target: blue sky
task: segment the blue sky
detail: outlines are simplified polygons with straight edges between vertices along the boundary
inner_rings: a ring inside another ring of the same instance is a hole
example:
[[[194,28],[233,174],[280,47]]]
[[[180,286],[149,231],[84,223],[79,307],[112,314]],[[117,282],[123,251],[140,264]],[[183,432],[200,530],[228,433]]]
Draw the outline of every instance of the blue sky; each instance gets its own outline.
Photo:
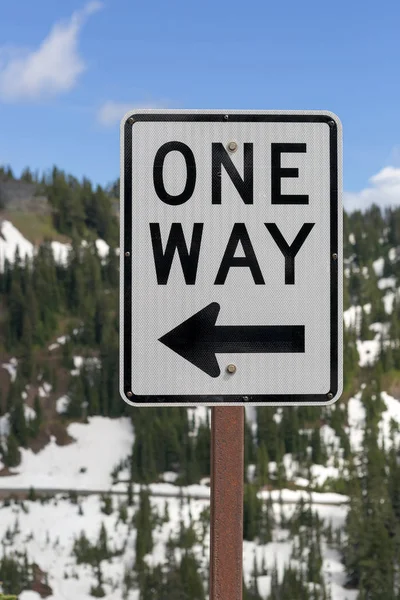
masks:
[[[81,2],[77,0],[17,0],[2,3],[0,30],[0,164],[10,164],[17,174],[27,165],[41,171],[55,164],[79,177],[87,176],[95,182],[105,184],[115,179],[119,171],[119,118],[131,107],[279,109],[328,109],[338,114],[344,126],[344,180],[347,206],[363,206],[372,201],[383,203],[400,201],[400,94],[398,25],[400,18],[400,3],[396,0],[377,2],[340,0],[334,3],[289,0],[274,3],[266,1],[154,0],[150,3],[119,0]]]

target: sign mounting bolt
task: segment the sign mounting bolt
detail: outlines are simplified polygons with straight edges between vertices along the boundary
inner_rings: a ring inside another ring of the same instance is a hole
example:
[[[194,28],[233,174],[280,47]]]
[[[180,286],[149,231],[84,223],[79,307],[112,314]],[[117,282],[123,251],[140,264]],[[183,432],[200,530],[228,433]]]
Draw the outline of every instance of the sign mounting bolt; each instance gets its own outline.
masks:
[[[330,400],[333,398],[333,394],[330,392],[327,394],[327,398]]]
[[[126,252],[125,253],[125,257],[130,257],[130,252],[128,251]]]
[[[238,142],[232,141],[228,143],[228,150],[232,152],[234,152],[236,151],[238,146],[237,143]]]
[[[225,114],[224,116],[224,120],[228,120],[229,116]]]
[[[234,364],[231,364],[227,365],[226,369],[228,373],[233,374],[236,372],[237,368]]]
[[[134,122],[134,118],[132,117],[131,116],[128,120],[129,125],[130,124],[133,124]]]
[[[133,397],[133,393],[132,391],[128,391],[126,394],[129,398]]]
[[[333,253],[332,256],[333,260],[337,260],[338,259],[338,255],[337,253]]]

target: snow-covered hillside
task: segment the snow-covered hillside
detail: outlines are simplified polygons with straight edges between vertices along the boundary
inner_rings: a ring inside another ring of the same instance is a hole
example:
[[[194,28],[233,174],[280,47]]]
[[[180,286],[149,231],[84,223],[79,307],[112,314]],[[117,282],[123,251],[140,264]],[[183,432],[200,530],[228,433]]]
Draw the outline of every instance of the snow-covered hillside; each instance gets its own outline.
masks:
[[[63,600],[68,599],[91,600],[90,589],[96,585],[96,577],[92,568],[85,564],[78,565],[73,555],[73,543],[83,531],[93,545],[97,542],[102,523],[106,529],[109,548],[116,549],[127,543],[123,555],[101,563],[106,600],[122,600],[124,572],[133,568],[135,554],[134,550],[136,533],[130,524],[137,507],[128,507],[126,523],[121,521],[118,506],[125,500],[120,497],[113,499],[113,512],[106,516],[101,509],[102,501],[98,495],[80,499],[78,506],[67,499],[57,497],[45,503],[25,501],[23,506],[12,505],[1,509],[0,536],[4,537],[8,528],[12,531],[7,550],[26,550],[29,558],[35,561],[48,576],[47,580],[53,592],[48,600]],[[295,538],[290,539],[286,530],[279,527],[280,518],[290,519],[296,509],[296,504],[285,504],[282,509],[277,502],[274,506],[274,514],[278,524],[274,531],[274,542],[262,545],[244,541],[243,556],[243,568],[246,582],[250,583],[256,559],[260,575],[257,579],[259,592],[265,599],[270,591],[271,572],[276,564],[280,577],[291,559]],[[161,519],[167,508],[169,521],[161,524],[155,529],[153,550],[146,560],[150,566],[165,562],[167,540],[179,531],[181,519],[188,526],[192,521],[200,539],[203,534],[200,514],[209,505],[207,500],[185,500],[183,506],[178,498],[165,499],[152,497],[151,502],[153,510]],[[343,589],[345,578],[339,554],[324,542],[323,549],[323,574],[327,584],[331,588],[332,600],[355,600],[356,592]],[[332,523],[335,529],[342,527],[346,514],[346,507],[316,505],[315,510],[326,524]],[[208,576],[209,532],[207,528],[203,542],[194,545],[194,552],[201,566],[201,573],[205,580]],[[31,592],[22,592],[21,600],[39,600],[39,596]],[[138,591],[132,590],[128,597],[132,600],[139,600]]]
[[[26,562],[38,564],[42,583],[51,589],[49,600],[89,599],[101,589],[106,600],[139,600],[139,592],[134,581],[126,591],[128,576],[136,570],[137,515],[142,487],[135,478],[133,445],[156,412],[148,409],[145,423],[142,412],[117,418],[84,415],[115,414],[100,410],[101,397],[96,387],[97,398],[92,396],[90,385],[102,371],[108,348],[84,341],[86,323],[77,310],[69,328],[61,327],[44,341],[43,357],[62,371],[61,381],[69,377],[69,384],[60,394],[49,367],[47,376],[38,376],[22,389],[15,385],[24,418],[29,425],[35,420],[32,387],[47,411],[72,441],[58,446],[56,435],[50,435],[37,453],[27,447],[20,447],[21,463],[5,463],[0,482],[0,538],[7,556],[26,551]],[[268,597],[277,571],[280,580],[288,566],[307,574],[303,578],[311,588],[324,583],[332,600],[356,600],[358,591],[346,587],[348,574],[342,564],[346,517],[352,509],[346,486],[352,464],[361,469],[368,418],[375,414],[378,446],[387,452],[400,445],[400,402],[388,392],[372,391],[373,382],[364,383],[361,375],[352,395],[336,405],[302,417],[302,425],[296,429],[296,421],[289,422],[284,408],[276,408],[266,416],[276,427],[276,445],[268,449],[264,481],[258,480],[263,448],[255,442],[253,456],[247,467],[247,481],[263,487],[256,493],[273,532],[266,542],[258,530],[243,543],[243,561],[246,584],[257,588],[262,600]],[[184,553],[176,539],[187,529],[193,528],[191,552],[195,556],[203,582],[208,578],[210,480],[193,476],[194,485],[179,486],[180,469],[172,461],[166,473],[154,469],[148,486],[153,522],[153,546],[144,559],[149,569],[171,561],[171,546],[179,562]],[[373,366],[383,349],[391,345],[388,335],[399,291],[396,276],[387,271],[398,255],[394,248],[365,268],[349,258],[345,274],[349,278],[356,276],[364,283],[372,280],[378,295],[375,304],[365,294],[344,313],[346,330],[354,336],[354,346],[359,352],[359,367]],[[17,247],[21,257],[33,258],[36,250],[8,220],[0,223],[0,272],[6,261],[13,262]],[[195,447],[210,418],[210,408],[188,408],[188,439]],[[77,558],[77,539],[87,549],[106,542],[108,551],[97,566]],[[9,353],[1,367],[7,383],[17,384],[23,359]],[[319,521],[317,550],[321,552],[320,583],[308,578],[315,526]],[[13,426],[11,405],[4,402],[7,409],[0,417],[0,443],[4,449]],[[249,430],[256,441],[262,424],[255,407],[245,407]],[[155,448],[150,436],[161,444],[162,430],[147,431],[140,447],[143,456]],[[66,266],[70,245],[51,242],[55,261]],[[73,397],[74,383],[81,385],[77,403],[85,409],[79,418],[68,412]],[[99,238],[95,244],[101,260],[109,254],[109,246]],[[101,324],[106,305],[95,305],[91,314],[99,315],[95,326]],[[38,600],[38,594],[32,590],[20,593],[21,600]],[[177,454],[173,436],[180,441],[174,425],[169,430],[172,452]],[[115,292],[116,283],[108,283],[105,296]],[[317,518],[310,527],[309,505]],[[296,449],[286,450],[291,441],[296,436]],[[13,495],[25,500],[16,502],[7,498]],[[98,408],[88,412],[89,400]],[[356,245],[357,239],[353,234],[349,243]],[[54,321],[63,323],[63,312]],[[99,267],[99,280],[106,277]],[[371,323],[370,315],[381,315]],[[369,398],[363,394],[368,384]],[[105,272],[108,261],[102,260]]]
[[[36,250],[33,244],[25,238],[14,226],[10,221],[4,220],[0,223],[0,270],[3,271],[5,260],[13,264],[17,248],[21,259],[32,258]],[[51,245],[56,263],[66,264],[68,254],[71,249],[71,245],[52,240]],[[109,253],[109,246],[104,240],[98,239],[95,243],[98,255],[103,258]]]
[[[109,490],[112,482],[111,475],[113,468],[128,456],[132,448],[133,440],[133,433],[131,423],[128,418],[112,419],[101,417],[90,417],[88,424],[73,423],[68,426],[68,432],[75,441],[67,446],[57,446],[54,436],[48,445],[36,455],[29,449],[21,448],[22,460],[18,467],[10,469],[12,475],[0,478],[1,488],[22,488],[96,490],[100,492]]]
[[[26,549],[30,560],[36,562],[47,575],[47,581],[53,591],[48,600],[62,600],[75,598],[89,600],[91,587],[95,585],[96,578],[92,568],[85,564],[78,565],[73,555],[74,542],[83,530],[92,544],[98,539],[102,522],[105,526],[110,549],[127,543],[122,556],[101,563],[106,600],[122,600],[124,572],[134,564],[135,530],[130,524],[136,507],[128,507],[126,522],[120,520],[120,506],[126,502],[127,483],[114,484],[110,472],[129,455],[134,434],[129,418],[113,420],[95,416],[86,424],[71,424],[67,430],[75,440],[71,445],[61,447],[52,442],[35,456],[30,450],[23,450],[21,466],[12,470],[15,474],[1,479],[1,488],[24,488],[92,490],[120,492],[112,497],[113,511],[106,515],[101,508],[103,502],[99,494],[80,498],[79,503],[59,494],[45,503],[26,501],[21,505],[3,506],[0,512],[0,537],[7,540],[7,552]],[[331,524],[334,530],[342,529],[347,513],[346,497],[330,493],[311,493],[299,490],[262,491],[259,496],[265,500],[271,495],[276,523],[272,542],[263,545],[245,541],[243,549],[244,574],[247,582],[252,580],[255,556],[258,568],[258,588],[262,598],[266,598],[270,590],[271,572],[276,565],[281,576],[285,565],[299,563],[292,555],[296,545],[296,536],[290,536],[286,527],[280,527],[282,516],[286,523],[295,513],[301,497],[306,503],[311,499],[313,508],[326,525]],[[209,487],[202,485],[179,488],[166,482],[149,486],[152,493],[151,504],[155,513],[162,517],[167,509],[169,520],[155,528],[153,552],[146,559],[150,566],[164,562],[167,540],[179,530],[181,518],[188,527],[190,520],[196,530],[201,531],[200,513],[209,505]],[[332,600],[355,600],[357,591],[344,589],[345,577],[339,553],[324,540],[322,574],[331,591]],[[349,422],[351,443],[355,450],[360,447],[364,413],[359,394],[349,401]],[[381,433],[386,445],[390,442],[389,423],[393,419],[400,424],[400,403],[386,394],[382,395],[388,410],[383,413]],[[201,566],[201,574],[207,579],[209,544],[209,531],[202,542],[194,545],[194,552]],[[205,421],[205,408],[191,409],[198,425]],[[317,474],[321,481],[335,474],[330,467],[324,472],[322,466]],[[38,600],[33,592],[25,592],[19,597],[23,600]],[[128,597],[137,600],[138,592],[132,591]],[[134,485],[134,494],[139,491],[140,485]],[[324,434],[327,438],[331,434],[327,429]],[[118,476],[124,480],[123,470]],[[187,499],[180,499],[180,493]]]

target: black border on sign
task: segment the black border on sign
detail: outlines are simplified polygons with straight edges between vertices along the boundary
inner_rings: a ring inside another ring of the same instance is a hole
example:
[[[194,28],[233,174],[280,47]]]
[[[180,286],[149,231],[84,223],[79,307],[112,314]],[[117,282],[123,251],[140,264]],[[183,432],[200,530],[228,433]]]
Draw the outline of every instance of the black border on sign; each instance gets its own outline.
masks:
[[[123,159],[124,181],[124,247],[121,252],[130,252],[130,257],[125,258],[124,271],[123,326],[124,333],[123,346],[123,391],[128,403],[140,405],[173,403],[191,406],[198,404],[236,403],[252,405],[256,403],[275,404],[304,404],[323,403],[330,404],[338,391],[339,342],[338,317],[338,273],[340,256],[338,245],[338,129],[336,121],[329,115],[319,114],[228,114],[227,120],[224,112],[219,113],[201,114],[192,114],[172,113],[156,114],[152,113],[132,114],[133,122],[127,117],[124,126],[124,155]],[[331,307],[330,350],[331,365],[330,376],[330,388],[326,394],[321,394],[237,395],[187,395],[139,396],[131,393],[132,369],[132,268],[131,262],[133,233],[132,228],[132,166],[133,126],[135,122],[164,122],[162,121],[177,122],[270,122],[301,123],[326,123],[330,130],[329,144],[330,148],[330,226],[331,282],[330,293]],[[337,254],[336,261],[332,255]]]

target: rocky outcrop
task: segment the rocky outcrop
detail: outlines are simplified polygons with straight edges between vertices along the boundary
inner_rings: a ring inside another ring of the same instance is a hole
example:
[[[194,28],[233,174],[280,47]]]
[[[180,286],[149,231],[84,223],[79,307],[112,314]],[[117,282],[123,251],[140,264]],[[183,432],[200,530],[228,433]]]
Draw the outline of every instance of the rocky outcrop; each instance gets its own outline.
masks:
[[[23,211],[34,212],[42,214],[48,214],[52,211],[46,196],[37,195],[37,188],[36,184],[10,179],[0,179],[0,205],[3,210],[10,211]]]

